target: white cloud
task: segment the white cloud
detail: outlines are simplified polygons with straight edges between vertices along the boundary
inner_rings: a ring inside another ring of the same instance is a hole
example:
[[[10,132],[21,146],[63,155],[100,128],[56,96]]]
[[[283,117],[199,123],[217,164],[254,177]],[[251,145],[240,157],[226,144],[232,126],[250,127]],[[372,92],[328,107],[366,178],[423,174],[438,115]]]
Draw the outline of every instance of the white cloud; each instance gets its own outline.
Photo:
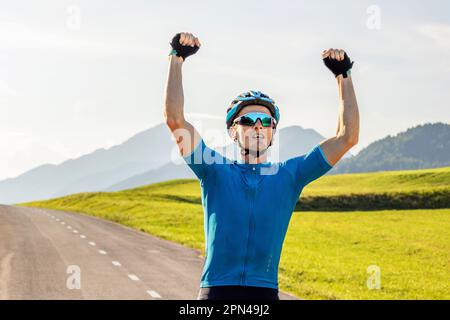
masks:
[[[426,25],[422,25],[417,27],[417,31],[421,34],[435,41],[441,48],[450,49],[450,25],[446,24],[430,24]]]
[[[0,96],[11,96],[15,97],[19,95],[18,92],[7,83],[4,81],[0,79]]]
[[[198,119],[208,119],[219,120],[223,121],[224,119],[224,117],[221,117],[209,114],[203,113],[185,113],[185,115],[187,118]]]
[[[25,22],[19,20],[0,22],[0,49],[8,50],[15,49],[43,49],[60,50],[95,55],[141,54],[161,56],[160,49],[144,44],[131,42],[124,38],[114,42],[107,42],[100,38],[95,38],[79,32],[74,32],[68,31],[65,33],[51,33],[43,29],[28,26]]]

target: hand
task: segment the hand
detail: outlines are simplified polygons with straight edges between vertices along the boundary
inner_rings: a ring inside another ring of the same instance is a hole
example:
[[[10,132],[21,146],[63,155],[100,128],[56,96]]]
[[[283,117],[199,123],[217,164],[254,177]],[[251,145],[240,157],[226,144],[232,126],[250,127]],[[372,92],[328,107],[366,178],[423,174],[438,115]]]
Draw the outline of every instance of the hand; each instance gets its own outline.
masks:
[[[176,51],[176,55],[183,58],[183,62],[188,56],[195,54],[199,49],[201,45],[200,40],[191,33],[187,33],[183,32],[181,33],[177,33],[172,40],[170,44],[172,49]]]
[[[322,58],[326,66],[332,71],[335,77],[342,75],[346,79],[348,71],[352,68],[354,62],[350,61],[350,59],[347,55],[345,51],[341,49],[335,49],[331,48],[322,52]]]

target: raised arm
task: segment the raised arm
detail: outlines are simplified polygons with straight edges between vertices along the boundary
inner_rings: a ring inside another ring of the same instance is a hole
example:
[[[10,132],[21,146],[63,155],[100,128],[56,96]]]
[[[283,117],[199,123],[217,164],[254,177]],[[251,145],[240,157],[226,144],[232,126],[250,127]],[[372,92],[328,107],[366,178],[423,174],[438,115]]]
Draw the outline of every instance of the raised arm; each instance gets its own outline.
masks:
[[[198,132],[189,122],[185,120],[184,113],[184,99],[182,81],[182,66],[187,56],[195,53],[201,45],[198,39],[189,33],[182,33],[176,35],[172,41],[171,45],[173,50],[169,56],[169,67],[167,80],[165,89],[164,106],[164,116],[167,125],[175,139],[182,156],[189,155],[201,138]]]
[[[343,156],[349,150],[358,143],[359,133],[359,112],[355,93],[351,76],[348,71],[352,65],[348,57],[343,50],[338,50],[330,49],[323,52],[323,56],[325,63],[336,76],[339,93],[339,116],[336,136],[325,140],[320,144],[323,152],[329,163],[334,166]]]

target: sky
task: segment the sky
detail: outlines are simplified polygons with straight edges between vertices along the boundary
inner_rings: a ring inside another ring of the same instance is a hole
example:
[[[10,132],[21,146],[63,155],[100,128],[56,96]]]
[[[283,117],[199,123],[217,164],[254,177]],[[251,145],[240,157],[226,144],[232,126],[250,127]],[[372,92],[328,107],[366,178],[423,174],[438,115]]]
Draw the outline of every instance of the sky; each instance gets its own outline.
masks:
[[[195,56],[188,57],[183,66],[184,108],[188,119],[203,121],[224,119],[227,106],[236,95],[247,90],[259,90],[271,95],[281,110],[280,128],[293,125],[314,129],[327,138],[335,134],[338,114],[338,93],[335,79],[322,63],[320,56],[322,50],[332,47],[344,49],[355,62],[352,75],[360,110],[361,123],[360,142],[351,152],[356,153],[373,141],[428,122],[450,122],[450,1],[319,1],[228,1],[85,0],[81,1],[49,0],[0,0],[0,180],[15,176],[44,163],[58,163],[96,150],[119,144],[135,134],[163,122],[163,97],[168,68],[169,42],[177,32],[191,32],[200,39],[202,46]]]

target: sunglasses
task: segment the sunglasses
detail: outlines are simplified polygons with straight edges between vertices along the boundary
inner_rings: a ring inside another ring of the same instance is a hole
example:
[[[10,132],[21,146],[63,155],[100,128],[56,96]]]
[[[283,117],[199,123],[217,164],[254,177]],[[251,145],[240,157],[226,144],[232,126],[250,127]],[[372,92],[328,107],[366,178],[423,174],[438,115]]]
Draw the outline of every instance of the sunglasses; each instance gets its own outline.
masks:
[[[258,112],[252,112],[241,116],[237,118],[233,121],[233,124],[239,124],[245,126],[254,126],[257,122],[259,118],[263,127],[275,127],[276,125],[276,120],[271,116],[267,114]]]

